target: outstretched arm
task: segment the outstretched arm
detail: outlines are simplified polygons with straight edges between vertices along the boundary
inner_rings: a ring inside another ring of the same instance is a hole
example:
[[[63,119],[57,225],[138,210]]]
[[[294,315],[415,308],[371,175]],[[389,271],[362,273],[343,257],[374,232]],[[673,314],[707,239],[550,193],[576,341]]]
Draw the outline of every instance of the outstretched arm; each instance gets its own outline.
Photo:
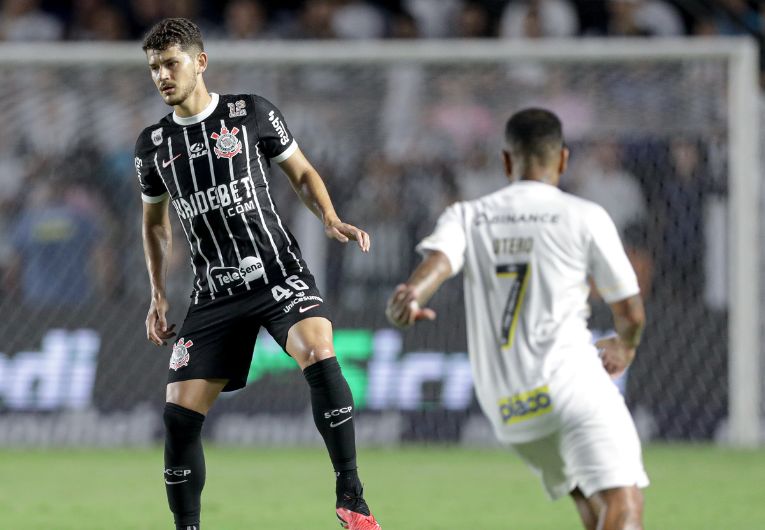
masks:
[[[142,230],[145,259],[150,280],[151,288],[151,301],[146,323],[147,339],[159,346],[165,345],[167,340],[175,335],[174,331],[175,325],[167,326],[166,315],[169,305],[167,301],[165,288],[168,264],[172,244],[171,229],[168,212],[170,200],[166,199],[157,203],[143,203],[143,215]]]
[[[599,340],[596,344],[605,369],[613,377],[619,376],[631,363],[635,357],[636,349],[640,342],[641,336],[645,323],[645,313],[641,295],[635,295],[628,298],[611,303],[610,307],[613,315],[615,329],[618,337],[611,337]]]
[[[435,320],[436,314],[431,308],[423,307],[427,303],[440,287],[452,274],[452,270],[450,262],[446,255],[440,251],[430,251],[414,271],[406,283],[398,285],[388,302],[386,310],[386,315],[389,321],[398,327],[408,327],[419,319]]]
[[[370,237],[366,232],[354,226],[341,221],[335,211],[325,185],[321,177],[299,148],[290,157],[279,164],[282,169],[288,177],[293,188],[307,208],[313,212],[323,223],[327,236],[344,243],[355,239],[363,252],[368,252],[370,247]]]

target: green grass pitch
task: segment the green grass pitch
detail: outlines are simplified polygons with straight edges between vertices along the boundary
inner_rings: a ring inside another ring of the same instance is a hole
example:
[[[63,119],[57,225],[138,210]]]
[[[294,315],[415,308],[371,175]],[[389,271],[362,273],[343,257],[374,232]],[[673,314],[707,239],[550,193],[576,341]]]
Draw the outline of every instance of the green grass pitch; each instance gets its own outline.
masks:
[[[567,498],[554,503],[547,501],[537,480],[514,455],[500,450],[470,450],[455,448],[424,447],[383,450],[361,449],[360,468],[366,487],[366,497],[385,530],[560,530],[580,528],[573,507]],[[0,530],[168,530],[172,528],[161,477],[161,449],[142,450],[36,451],[0,450]],[[324,449],[231,449],[207,447],[208,474],[203,503],[203,530],[265,530],[339,529],[334,517],[333,478]],[[765,530],[765,451],[730,451],[712,446],[653,445],[645,449],[645,461],[653,485],[646,490],[646,530]]]

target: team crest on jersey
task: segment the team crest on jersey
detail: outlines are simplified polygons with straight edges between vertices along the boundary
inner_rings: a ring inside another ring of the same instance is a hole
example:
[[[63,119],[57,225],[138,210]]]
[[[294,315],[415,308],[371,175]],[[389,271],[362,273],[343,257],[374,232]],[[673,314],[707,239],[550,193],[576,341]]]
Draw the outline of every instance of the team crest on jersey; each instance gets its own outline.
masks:
[[[151,136],[152,141],[155,146],[159,146],[162,142],[163,138],[162,135],[163,129],[159,128],[152,131]]]
[[[240,131],[236,126],[230,132],[224,125],[219,133],[212,133],[211,138],[217,141],[214,150],[214,151],[218,158],[232,158],[242,152],[242,145],[240,141],[235,135]]]
[[[238,100],[234,103],[228,103],[229,111],[229,118],[240,117],[245,116],[247,113],[245,107],[245,100]]]
[[[184,341],[184,338],[180,338],[177,343],[174,344],[172,354],[170,359],[169,368],[176,371],[181,368],[189,364],[190,356],[188,349],[194,344],[191,340]]]

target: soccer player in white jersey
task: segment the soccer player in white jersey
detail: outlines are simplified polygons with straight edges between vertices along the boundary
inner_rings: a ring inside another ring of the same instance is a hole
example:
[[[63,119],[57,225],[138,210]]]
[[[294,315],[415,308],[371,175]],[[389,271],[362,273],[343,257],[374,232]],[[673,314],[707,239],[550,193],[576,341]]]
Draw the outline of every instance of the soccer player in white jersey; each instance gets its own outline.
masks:
[[[497,438],[512,447],[539,476],[552,500],[567,494],[573,498],[586,530],[642,530],[642,494],[640,489],[648,485],[636,429],[626,406],[611,378],[623,372],[635,356],[645,319],[636,276],[626,256],[612,220],[602,207],[558,190],[559,177],[566,169],[569,153],[564,144],[561,123],[555,115],[543,109],[527,109],[514,114],[507,123],[504,166],[511,185],[477,200],[453,204],[441,216],[434,231],[416,247],[424,258],[406,283],[396,287],[385,311],[390,321],[401,328],[437,315],[425,305],[445,280],[463,270],[469,351],[476,392],[480,406],[493,425]],[[589,278],[610,305],[617,335],[593,345],[587,327]]]
[[[170,355],[164,414],[165,432],[164,477],[167,495],[177,530],[200,530],[201,493],[205,480],[205,464],[200,433],[206,416],[219,394],[245,386],[259,328],[264,326],[302,370],[310,389],[313,418],[324,440],[336,474],[336,513],[343,527],[352,530],[376,530],[380,528],[364,500],[357,470],[352,395],[335,356],[329,313],[293,235],[280,216],[269,191],[280,167],[303,202],[323,223],[327,236],[341,242],[356,241],[361,251],[368,252],[371,240],[363,230],[339,220],[322,179],[300,150],[279,109],[263,97],[253,94],[209,94],[202,76],[209,63],[198,26],[186,19],[172,18],[161,21],[149,31],[143,43],[152,78],[166,104],[174,111],[140,133],[136,146],[135,164],[143,202],[143,238],[152,296],[146,323],[147,338],[159,346],[175,335],[174,326],[167,323],[168,302],[164,290],[170,244],[169,210],[171,203],[188,241],[195,277],[190,306]],[[312,495],[298,487],[291,495]]]

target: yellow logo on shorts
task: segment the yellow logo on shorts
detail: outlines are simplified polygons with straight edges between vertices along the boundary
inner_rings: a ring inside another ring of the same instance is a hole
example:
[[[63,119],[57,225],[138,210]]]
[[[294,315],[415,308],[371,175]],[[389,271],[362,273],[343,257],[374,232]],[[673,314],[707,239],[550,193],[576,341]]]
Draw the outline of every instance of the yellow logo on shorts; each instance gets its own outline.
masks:
[[[499,407],[503,422],[508,425],[523,421],[543,415],[552,411],[552,401],[549,391],[549,387],[546,385],[532,390],[501,399],[499,401]]]

